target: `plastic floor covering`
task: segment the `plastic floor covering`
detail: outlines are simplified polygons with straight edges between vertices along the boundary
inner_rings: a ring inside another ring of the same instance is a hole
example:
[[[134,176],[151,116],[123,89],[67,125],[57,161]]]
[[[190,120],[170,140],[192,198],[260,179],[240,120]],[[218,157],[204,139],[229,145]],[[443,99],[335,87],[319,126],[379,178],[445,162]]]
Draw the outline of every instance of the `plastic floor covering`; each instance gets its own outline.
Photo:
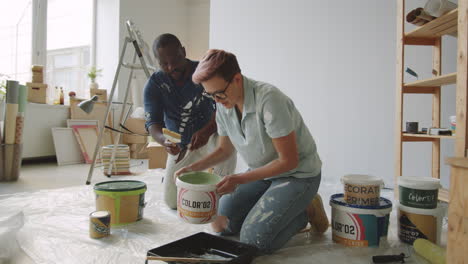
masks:
[[[95,210],[95,197],[92,185],[17,194],[0,196],[0,263],[78,263],[82,264],[89,263],[145,263],[145,257],[148,250],[201,231],[211,233],[210,225],[194,225],[185,223],[179,220],[175,211],[168,209],[162,201],[162,170],[151,170],[139,176],[115,177],[111,179],[128,179],[144,181],[148,186],[145,199],[147,204],[144,210],[144,220],[119,228],[112,228],[110,236],[102,239],[90,239],[89,234],[89,214]],[[403,253],[411,256],[404,261],[407,263],[428,263],[413,252],[412,248],[399,242],[397,236],[395,202],[391,214],[388,238],[377,248],[350,248],[334,243],[331,238],[331,230],[320,236],[307,233],[298,234],[282,249],[271,255],[257,257],[252,264],[299,263],[329,264],[340,263],[352,264],[372,263],[372,255],[398,254]],[[319,190],[329,215],[331,210],[328,201],[331,194],[342,192],[343,186],[339,183],[329,183],[324,178]],[[393,200],[393,192],[384,190],[382,196]],[[446,240],[446,224],[443,225],[442,245]],[[166,263],[158,261],[149,261],[149,263]]]

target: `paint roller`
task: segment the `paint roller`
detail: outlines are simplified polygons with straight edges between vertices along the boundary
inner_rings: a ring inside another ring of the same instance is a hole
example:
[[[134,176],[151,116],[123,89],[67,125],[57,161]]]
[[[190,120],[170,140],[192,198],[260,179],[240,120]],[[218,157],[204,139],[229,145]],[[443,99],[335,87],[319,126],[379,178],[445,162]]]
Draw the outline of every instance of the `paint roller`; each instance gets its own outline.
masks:
[[[414,242],[413,246],[416,253],[424,258],[432,264],[446,264],[446,250],[429,241],[425,239],[417,238]]]

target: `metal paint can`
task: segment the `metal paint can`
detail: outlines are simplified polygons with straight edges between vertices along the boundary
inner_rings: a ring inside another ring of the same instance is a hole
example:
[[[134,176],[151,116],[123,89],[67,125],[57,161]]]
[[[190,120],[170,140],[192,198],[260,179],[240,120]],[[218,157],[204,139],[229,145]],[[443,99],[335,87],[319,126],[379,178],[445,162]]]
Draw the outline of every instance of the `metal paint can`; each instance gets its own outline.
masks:
[[[89,233],[91,238],[100,238],[104,237],[109,236],[110,232],[110,225],[111,217],[110,212],[106,211],[95,211],[90,214],[90,224]]]

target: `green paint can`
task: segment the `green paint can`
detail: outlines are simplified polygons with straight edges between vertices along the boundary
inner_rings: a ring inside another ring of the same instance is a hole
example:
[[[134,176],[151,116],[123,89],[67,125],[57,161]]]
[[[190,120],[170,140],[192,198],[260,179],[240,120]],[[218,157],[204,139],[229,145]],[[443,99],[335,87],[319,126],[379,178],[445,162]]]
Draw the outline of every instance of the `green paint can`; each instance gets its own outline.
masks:
[[[145,206],[145,194],[147,187],[145,183],[140,181],[126,180],[119,181],[110,181],[98,183],[94,186],[94,191],[96,195],[96,211],[108,211],[111,215],[111,226],[117,226],[132,223],[141,220],[143,217],[143,210]]]
[[[399,196],[400,204],[408,207],[424,209],[433,209],[437,207],[438,197],[438,191],[441,186],[440,184],[440,180],[438,179],[426,177],[408,177],[399,177],[398,183],[399,187]]]

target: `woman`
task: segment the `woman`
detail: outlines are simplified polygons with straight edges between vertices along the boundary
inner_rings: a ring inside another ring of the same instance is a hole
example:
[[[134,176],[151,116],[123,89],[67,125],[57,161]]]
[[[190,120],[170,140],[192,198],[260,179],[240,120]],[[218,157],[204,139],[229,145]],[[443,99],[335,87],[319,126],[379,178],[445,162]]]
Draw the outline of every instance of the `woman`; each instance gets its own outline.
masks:
[[[235,55],[222,50],[209,50],[198,66],[192,78],[195,83],[201,83],[204,88],[204,95],[213,98],[217,104],[216,120],[219,137],[217,149],[206,157],[179,170],[176,175],[191,171],[199,171],[207,169],[225,160],[236,150],[249,166],[247,172],[225,176],[217,186],[217,191],[221,196],[217,219],[212,224],[214,231],[224,235],[232,235],[240,233],[240,241],[258,246],[262,253],[270,253],[280,248],[292,237],[307,225],[308,220],[317,231],[324,232],[328,227],[328,221],[320,198],[317,194],[321,178],[321,162],[313,139],[300,114],[290,99],[274,86],[248,78],[242,74]]]

